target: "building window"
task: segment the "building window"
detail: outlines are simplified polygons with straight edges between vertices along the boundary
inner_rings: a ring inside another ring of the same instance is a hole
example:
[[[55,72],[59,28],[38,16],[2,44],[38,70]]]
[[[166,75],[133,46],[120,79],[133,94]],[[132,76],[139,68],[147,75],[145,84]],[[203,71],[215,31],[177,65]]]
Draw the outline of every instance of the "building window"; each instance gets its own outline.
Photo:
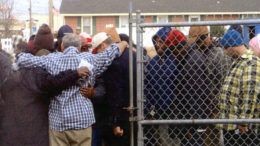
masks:
[[[185,15],[184,17],[185,21],[189,21],[189,15]]]
[[[168,16],[158,16],[158,22],[161,23],[167,23],[168,21]]]
[[[153,23],[157,23],[157,16],[153,16]]]
[[[76,33],[79,34],[80,34],[81,30],[81,16],[78,16],[78,17],[77,21],[78,19],[77,24]]]
[[[115,16],[116,20],[116,28],[119,28],[119,16]]]
[[[112,24],[106,24],[106,26],[104,27],[109,28],[114,27],[114,25]]]
[[[92,31],[92,35],[95,35],[96,33],[96,17],[94,16],[91,18],[93,19],[92,22],[92,27],[93,25]]]
[[[128,20],[128,16],[122,16],[120,17],[121,23],[121,28],[127,28],[129,24]]]
[[[168,22],[172,22],[172,18],[173,16],[172,15],[168,15]]]
[[[195,22],[200,21],[200,16],[190,16],[189,19],[190,22]]]
[[[200,21],[204,21],[205,20],[205,16],[203,15],[200,16]]]
[[[243,17],[245,19],[256,19],[260,18],[260,15],[258,14],[244,14]]]
[[[91,33],[91,17],[83,17],[83,32],[85,32],[89,34]]]

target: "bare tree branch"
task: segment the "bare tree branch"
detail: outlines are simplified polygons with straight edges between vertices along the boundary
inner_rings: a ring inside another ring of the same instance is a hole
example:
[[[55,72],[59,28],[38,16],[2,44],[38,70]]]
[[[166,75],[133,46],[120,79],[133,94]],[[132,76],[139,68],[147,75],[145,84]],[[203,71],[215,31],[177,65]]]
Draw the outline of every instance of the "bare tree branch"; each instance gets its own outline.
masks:
[[[0,0],[0,31],[2,32],[2,36],[0,37],[11,37],[12,33],[11,27],[12,28],[14,24],[14,18],[12,14],[14,1],[12,0]]]

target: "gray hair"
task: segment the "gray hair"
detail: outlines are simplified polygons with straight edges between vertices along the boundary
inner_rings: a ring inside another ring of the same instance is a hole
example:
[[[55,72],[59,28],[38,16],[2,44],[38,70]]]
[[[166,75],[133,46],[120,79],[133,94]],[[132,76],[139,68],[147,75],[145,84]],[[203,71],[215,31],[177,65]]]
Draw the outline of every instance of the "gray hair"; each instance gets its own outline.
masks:
[[[65,49],[71,46],[73,46],[77,48],[79,48],[81,45],[81,40],[79,36],[73,33],[68,33],[70,34],[66,34],[63,38],[62,41],[64,48]]]

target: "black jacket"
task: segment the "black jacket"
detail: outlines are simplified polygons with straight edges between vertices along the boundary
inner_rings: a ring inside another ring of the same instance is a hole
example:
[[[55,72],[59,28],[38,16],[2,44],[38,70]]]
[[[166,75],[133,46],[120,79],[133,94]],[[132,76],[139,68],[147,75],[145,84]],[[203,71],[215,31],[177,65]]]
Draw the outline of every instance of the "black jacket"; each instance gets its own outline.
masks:
[[[94,88],[96,93],[95,97],[91,99],[92,103],[93,103],[94,111],[96,122],[92,127],[93,129],[95,128],[99,128],[103,129],[105,125],[106,126],[111,125],[108,123],[112,120],[109,120],[109,105],[108,101],[109,99],[107,98],[105,84],[104,77],[102,76],[100,76],[96,78],[96,80]]]
[[[63,90],[74,84],[78,78],[77,71],[70,70],[62,72],[58,75],[54,76],[50,74],[46,71],[40,68],[34,68],[30,69],[26,68],[23,68],[18,71],[11,73],[4,84],[1,88],[1,109],[0,114],[2,115],[0,118],[0,145],[3,146],[49,146],[48,123],[48,108],[51,97],[57,95]]]
[[[129,49],[125,49],[125,50],[120,57],[114,60],[112,64],[104,74],[105,83],[108,100],[109,100],[111,108],[111,114],[113,119],[113,123],[114,127],[117,126],[121,126],[125,124],[123,123],[129,122],[129,112],[125,109],[122,108],[129,107],[129,98],[130,100],[129,91],[130,93],[129,86]],[[134,93],[134,103],[136,103],[136,54],[137,53],[133,52],[133,75],[134,83],[133,81]]]

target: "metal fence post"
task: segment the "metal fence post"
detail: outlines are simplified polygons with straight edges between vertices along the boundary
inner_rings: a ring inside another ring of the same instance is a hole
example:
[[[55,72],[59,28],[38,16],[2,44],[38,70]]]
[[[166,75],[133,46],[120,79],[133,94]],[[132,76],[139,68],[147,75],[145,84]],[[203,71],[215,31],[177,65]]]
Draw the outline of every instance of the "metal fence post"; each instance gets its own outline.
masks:
[[[142,126],[139,122],[140,121],[143,119],[142,114],[142,103],[143,99],[142,94],[143,88],[142,79],[143,81],[142,76],[143,71],[142,64],[142,59],[141,36],[141,28],[139,27],[141,20],[141,12],[142,11],[138,10],[136,12],[136,35],[137,41],[136,39],[137,45],[137,104],[138,110],[137,114],[138,114],[138,146],[142,146],[144,145],[143,140],[143,133]]]
[[[129,80],[130,96],[130,109],[129,107],[130,115],[130,121],[131,137],[131,146],[134,146],[134,113],[133,109],[134,111],[134,106],[133,101],[134,103],[133,94],[133,54],[132,50],[133,46],[132,37],[132,25],[133,21],[132,16],[132,2],[130,2],[129,7]]]

